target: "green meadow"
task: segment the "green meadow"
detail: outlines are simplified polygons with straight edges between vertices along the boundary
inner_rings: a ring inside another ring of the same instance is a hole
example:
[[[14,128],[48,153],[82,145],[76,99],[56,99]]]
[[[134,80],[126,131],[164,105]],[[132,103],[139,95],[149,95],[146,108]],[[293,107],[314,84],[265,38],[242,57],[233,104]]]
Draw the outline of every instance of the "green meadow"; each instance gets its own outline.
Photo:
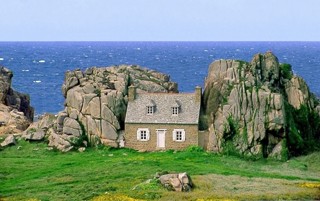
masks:
[[[173,151],[141,153],[128,149],[115,149],[107,147],[88,148],[83,152],[76,152],[63,153],[53,150],[48,150],[45,143],[31,143],[20,140],[18,145],[0,150],[0,200],[141,200],[274,200],[313,200],[320,199],[320,153],[316,152],[309,155],[295,158],[283,162],[264,159],[255,161],[232,156],[219,155],[205,152],[195,147],[191,147],[184,151]],[[171,192],[161,187],[156,180],[146,183],[145,181],[153,178],[156,172],[187,172],[191,177],[195,185],[194,189],[190,192]]]

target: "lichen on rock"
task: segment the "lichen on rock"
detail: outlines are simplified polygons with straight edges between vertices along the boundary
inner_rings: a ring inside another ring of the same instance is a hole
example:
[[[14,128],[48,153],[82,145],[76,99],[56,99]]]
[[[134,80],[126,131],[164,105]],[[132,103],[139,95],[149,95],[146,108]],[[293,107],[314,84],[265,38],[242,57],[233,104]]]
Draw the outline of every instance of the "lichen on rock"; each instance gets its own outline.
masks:
[[[205,88],[203,96],[203,104],[205,112],[209,120],[208,124],[209,132],[208,149],[213,151],[220,152],[237,154],[256,158],[269,157],[285,160],[288,155],[288,150],[292,152],[298,151],[293,147],[301,145],[295,144],[290,137],[293,127],[297,130],[295,138],[301,136],[298,131],[297,126],[298,122],[293,120],[288,122],[293,114],[288,111],[287,104],[297,110],[305,105],[307,112],[313,113],[315,110],[315,98],[311,94],[306,84],[303,79],[293,74],[291,70],[291,66],[280,64],[276,56],[269,52],[265,54],[259,54],[255,55],[250,63],[242,61],[232,60],[219,60],[212,63],[209,68],[208,76],[205,82]],[[318,135],[315,131],[309,135]]]

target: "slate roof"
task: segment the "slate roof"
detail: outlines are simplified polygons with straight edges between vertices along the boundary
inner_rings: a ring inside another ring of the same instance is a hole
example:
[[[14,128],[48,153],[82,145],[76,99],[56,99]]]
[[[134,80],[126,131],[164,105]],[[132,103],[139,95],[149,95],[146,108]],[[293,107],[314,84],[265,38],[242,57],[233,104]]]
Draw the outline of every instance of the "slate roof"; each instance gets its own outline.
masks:
[[[200,102],[197,103],[195,100],[195,94],[193,93],[188,94],[184,93],[137,93],[135,100],[128,102],[127,112],[126,114],[125,123],[151,123],[155,124],[159,123],[172,124],[198,124],[200,111]],[[152,105],[149,103],[153,103],[155,106],[153,115],[148,114],[147,116],[147,111],[146,107]],[[179,106],[179,115],[172,115],[172,106]]]

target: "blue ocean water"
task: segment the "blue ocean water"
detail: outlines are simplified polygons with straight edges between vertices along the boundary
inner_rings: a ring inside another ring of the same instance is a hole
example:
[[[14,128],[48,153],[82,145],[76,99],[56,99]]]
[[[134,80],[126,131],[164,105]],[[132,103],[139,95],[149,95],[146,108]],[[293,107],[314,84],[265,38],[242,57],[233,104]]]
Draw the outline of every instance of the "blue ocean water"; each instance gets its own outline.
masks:
[[[218,59],[238,59],[250,61],[255,53],[264,53],[269,50],[276,54],[281,63],[290,63],[293,67],[294,72],[305,79],[314,93],[320,95],[320,80],[318,77],[320,74],[320,42],[0,42],[0,65],[8,67],[14,72],[14,76],[12,85],[15,90],[30,94],[32,107],[34,106],[37,114],[41,114],[45,112],[56,113],[63,109],[64,99],[61,92],[61,88],[66,70],[72,70],[77,68],[84,69],[93,66],[105,66],[125,64],[136,64],[163,72],[171,75],[172,80],[178,82],[180,91],[184,92],[193,91],[196,85],[203,86],[204,80],[210,63]]]

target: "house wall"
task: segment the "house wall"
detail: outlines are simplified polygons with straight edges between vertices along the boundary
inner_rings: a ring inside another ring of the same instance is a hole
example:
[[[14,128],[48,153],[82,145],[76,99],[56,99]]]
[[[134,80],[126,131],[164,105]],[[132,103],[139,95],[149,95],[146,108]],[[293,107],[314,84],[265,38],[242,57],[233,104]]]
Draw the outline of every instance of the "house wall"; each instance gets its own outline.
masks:
[[[170,149],[179,150],[184,149],[191,145],[195,145],[198,146],[198,125],[182,125],[160,124],[137,124],[127,123],[125,126],[125,147],[132,148],[138,150],[144,150],[148,151],[161,150],[165,149],[166,150]],[[137,132],[138,128],[148,128],[150,132],[150,137],[149,141],[141,141],[137,140]],[[157,129],[166,129],[165,140],[165,148],[157,148]],[[174,129],[185,129],[185,141],[181,142],[173,141],[173,136],[172,134]]]

